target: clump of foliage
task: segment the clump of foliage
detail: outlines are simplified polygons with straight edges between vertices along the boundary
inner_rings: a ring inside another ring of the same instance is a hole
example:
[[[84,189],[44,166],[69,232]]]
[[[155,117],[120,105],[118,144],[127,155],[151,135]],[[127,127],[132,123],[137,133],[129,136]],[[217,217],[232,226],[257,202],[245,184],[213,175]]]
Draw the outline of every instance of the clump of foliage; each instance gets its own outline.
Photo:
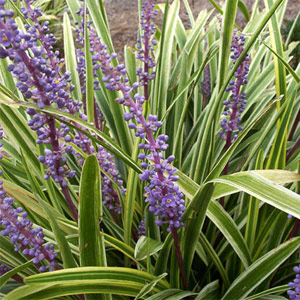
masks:
[[[183,2],[192,27],[187,31],[179,16],[180,1],[158,3],[154,0],[139,0],[140,24],[136,48],[125,47],[125,63],[118,63],[118,56],[114,51],[103,1],[61,0],[53,3],[31,0],[0,0],[0,145],[1,149],[0,214],[0,291],[5,299],[149,299],[261,299],[267,297],[298,299],[300,295],[298,257],[300,220],[300,156],[299,97],[300,67],[291,68],[289,64],[294,44],[281,42],[280,28],[285,7],[280,5],[283,1],[266,1],[264,11],[257,10],[259,0],[255,3],[253,11],[246,26],[242,29],[234,24],[239,0],[228,0],[223,8],[217,7],[223,20],[204,9],[195,20],[187,0]],[[51,20],[55,14],[61,15],[63,9],[63,57],[57,46],[57,41]],[[154,22],[159,11],[163,12],[163,25],[159,29]]]

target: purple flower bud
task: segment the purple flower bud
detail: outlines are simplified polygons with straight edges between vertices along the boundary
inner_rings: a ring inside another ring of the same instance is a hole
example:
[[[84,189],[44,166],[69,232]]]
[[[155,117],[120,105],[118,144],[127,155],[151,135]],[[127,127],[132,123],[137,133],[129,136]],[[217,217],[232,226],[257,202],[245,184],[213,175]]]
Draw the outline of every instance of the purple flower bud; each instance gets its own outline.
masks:
[[[141,152],[138,156],[138,157],[140,160],[144,160],[146,157],[146,155],[142,153]]]
[[[39,160],[41,163],[45,163],[46,159],[44,156],[39,156]]]
[[[137,127],[136,124],[132,123],[129,123],[128,126],[130,129],[135,129]]]
[[[132,84],[132,88],[135,89],[137,89],[139,87],[139,83],[137,82],[136,82]]]
[[[132,119],[132,114],[130,113],[124,113],[124,117],[125,121],[128,121]]]

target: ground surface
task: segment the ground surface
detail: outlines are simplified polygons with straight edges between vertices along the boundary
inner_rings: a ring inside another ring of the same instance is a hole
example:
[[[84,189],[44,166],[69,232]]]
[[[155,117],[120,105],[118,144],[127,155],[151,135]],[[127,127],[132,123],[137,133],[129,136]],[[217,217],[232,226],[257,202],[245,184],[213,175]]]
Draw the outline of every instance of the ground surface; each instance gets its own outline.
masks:
[[[114,44],[115,48],[119,55],[123,53],[124,45],[134,46],[136,42],[136,36],[138,24],[137,7],[138,0],[104,0]],[[300,10],[300,0],[288,0],[287,8],[285,18],[290,19],[295,18]],[[208,0],[188,0],[192,7],[195,18],[198,15],[199,11],[205,8],[209,9],[213,9],[213,7]],[[188,19],[182,2],[181,9],[181,16],[187,27],[188,25]],[[238,25],[242,26],[245,24],[245,20],[242,14],[238,14],[237,21]],[[250,10],[254,1],[254,0],[244,0],[244,2]],[[164,2],[163,0],[159,0],[159,2]],[[221,3],[218,0],[216,2]],[[263,0],[260,1],[263,3]]]

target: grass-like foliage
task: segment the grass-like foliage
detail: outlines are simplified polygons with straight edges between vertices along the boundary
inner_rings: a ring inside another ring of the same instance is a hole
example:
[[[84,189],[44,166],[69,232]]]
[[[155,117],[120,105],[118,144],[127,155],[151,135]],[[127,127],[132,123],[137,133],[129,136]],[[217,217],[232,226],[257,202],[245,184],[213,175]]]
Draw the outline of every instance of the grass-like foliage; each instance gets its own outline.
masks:
[[[291,42],[297,23],[291,24],[287,39],[283,40],[280,31],[287,2],[283,0],[266,0],[262,11],[255,0],[251,15],[241,0],[227,0],[222,8],[212,1],[217,12],[202,10],[195,20],[187,0],[158,2],[154,0],[139,0],[139,26],[136,48],[124,47],[124,63],[120,63],[114,50],[103,0],[61,0],[57,1],[27,0],[0,0],[0,137],[1,141],[0,226],[0,296],[7,300],[28,299],[190,299],[201,300],[300,299],[299,233],[300,227],[300,156],[299,95],[300,67],[295,61],[290,65],[297,42]],[[237,26],[235,20],[239,9],[248,21],[244,29]],[[183,9],[188,14],[190,24],[183,23],[178,13]],[[155,25],[158,14],[163,16],[161,27]]]

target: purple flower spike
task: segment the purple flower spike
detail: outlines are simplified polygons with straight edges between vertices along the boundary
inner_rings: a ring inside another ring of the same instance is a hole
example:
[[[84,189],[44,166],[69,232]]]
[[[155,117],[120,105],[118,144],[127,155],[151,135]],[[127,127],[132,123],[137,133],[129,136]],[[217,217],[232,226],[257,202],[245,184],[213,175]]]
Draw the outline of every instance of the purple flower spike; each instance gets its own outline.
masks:
[[[108,209],[117,213],[117,214],[121,214],[121,205],[118,194],[114,189],[111,180],[107,175],[112,176],[111,177],[113,180],[119,187],[122,193],[125,194],[126,190],[122,188],[123,182],[115,165],[113,156],[106,151],[102,146],[99,146],[97,156],[101,169],[108,175],[102,173],[102,191],[103,203]]]
[[[296,274],[296,276],[294,280],[288,284],[290,288],[287,292],[288,295],[290,300],[299,300],[300,298],[300,265],[294,267],[294,271]]]
[[[59,64],[63,62],[59,57],[59,51],[53,51],[53,46],[55,39],[48,29],[49,22],[45,22],[42,27],[37,20],[41,15],[41,10],[30,7],[31,1],[25,1],[25,6],[21,9],[24,14],[25,18],[29,18],[36,26],[25,25],[26,32],[20,31],[13,18],[13,14],[8,10],[3,7],[1,11],[6,17],[0,17],[0,24],[2,29],[0,32],[0,42],[6,49],[2,48],[13,63],[8,66],[8,70],[18,79],[16,86],[21,91],[25,98],[30,99],[36,103],[41,109],[47,106],[54,106],[63,111],[71,114],[75,114],[79,111],[81,104],[79,101],[73,101],[70,95],[71,89],[71,74],[67,72],[61,76],[58,71]],[[51,175],[55,181],[60,183],[64,187],[66,184],[65,177],[68,176],[68,170],[64,171],[66,159],[63,157],[65,153],[65,145],[58,140],[66,139],[67,142],[69,129],[63,124],[59,130],[56,129],[56,121],[52,118],[43,114],[37,113],[33,108],[28,108],[27,112],[32,118],[27,122],[31,129],[37,133],[37,144],[51,145],[53,150],[53,154],[40,157],[40,162],[47,166],[46,173],[47,178]],[[36,42],[41,40],[41,45]],[[33,54],[29,56],[29,51]]]
[[[55,261],[57,255],[54,251],[54,245],[44,245],[45,242],[42,228],[33,228],[33,224],[27,217],[27,212],[24,212],[21,207],[16,207],[16,204],[13,198],[9,196],[3,187],[3,181],[0,181],[0,227],[5,228],[0,231],[2,236],[8,236],[10,239],[15,251],[17,252],[21,249],[23,254],[28,256],[32,259],[34,264],[43,272],[47,270],[52,271],[57,264]],[[50,263],[46,266],[42,266],[41,263],[45,258]],[[3,138],[3,132],[0,126],[0,142]],[[5,267],[0,268],[0,274],[5,271]],[[0,160],[1,162],[1,155]]]
[[[203,80],[201,84],[201,90],[203,97],[203,106],[205,107],[207,103],[210,98],[211,94],[211,85],[210,70],[208,65],[207,65],[204,70],[204,75]]]
[[[145,0],[142,6],[141,17],[141,25],[142,33],[140,37],[137,42],[138,53],[136,57],[144,63],[144,68],[138,68],[137,73],[139,77],[139,81],[142,86],[147,86],[149,81],[153,79],[155,75],[155,71],[149,71],[154,68],[156,64],[154,57],[154,47],[157,43],[154,35],[156,31],[155,26],[153,22],[158,13],[157,8],[155,11],[154,8],[156,0]]]
[[[0,277],[6,273],[10,271],[10,268],[4,264],[0,264]]]
[[[111,64],[112,57],[107,52],[107,46],[102,43],[93,31],[90,35],[93,63],[98,63],[103,75],[104,79],[109,82],[108,90],[119,91],[122,93],[122,97],[115,100],[129,109],[130,113],[124,115],[126,121],[135,119],[135,122],[130,121],[129,128],[134,129],[136,136],[146,141],[143,143],[139,144],[139,149],[143,149],[146,153],[140,154],[138,158],[142,160],[146,159],[150,163],[142,162],[141,166],[145,168],[143,172],[139,177],[142,181],[149,181],[149,186],[145,188],[146,192],[145,194],[146,200],[149,204],[149,210],[157,216],[157,225],[168,224],[168,231],[184,225],[181,221],[185,206],[183,195],[175,183],[179,178],[175,176],[176,170],[168,163],[174,161],[173,156],[164,160],[162,152],[166,150],[168,146],[167,142],[168,138],[166,135],[159,135],[155,140],[154,134],[162,124],[155,115],[149,115],[147,121],[143,115],[143,102],[148,99],[136,93],[132,98],[133,87],[128,85],[128,79],[126,76],[126,70],[124,65],[119,65],[114,68]]]
[[[240,125],[241,119],[241,115],[245,108],[247,102],[245,93],[240,91],[243,85],[247,84],[247,77],[249,70],[250,58],[248,54],[247,54],[242,62],[238,67],[234,75],[235,79],[230,81],[230,86],[225,90],[231,93],[231,99],[223,102],[225,108],[223,113],[224,117],[221,123],[221,129],[219,133],[224,140],[226,140],[226,149],[228,149],[233,141],[237,138],[237,133],[243,129]],[[234,30],[232,42],[231,47],[233,63],[235,64],[238,58],[242,52],[244,48],[244,44],[245,38],[242,34],[238,35],[236,30]]]
[[[146,232],[145,227],[144,220],[141,220],[140,225],[138,227],[138,237],[145,236],[146,236]]]

